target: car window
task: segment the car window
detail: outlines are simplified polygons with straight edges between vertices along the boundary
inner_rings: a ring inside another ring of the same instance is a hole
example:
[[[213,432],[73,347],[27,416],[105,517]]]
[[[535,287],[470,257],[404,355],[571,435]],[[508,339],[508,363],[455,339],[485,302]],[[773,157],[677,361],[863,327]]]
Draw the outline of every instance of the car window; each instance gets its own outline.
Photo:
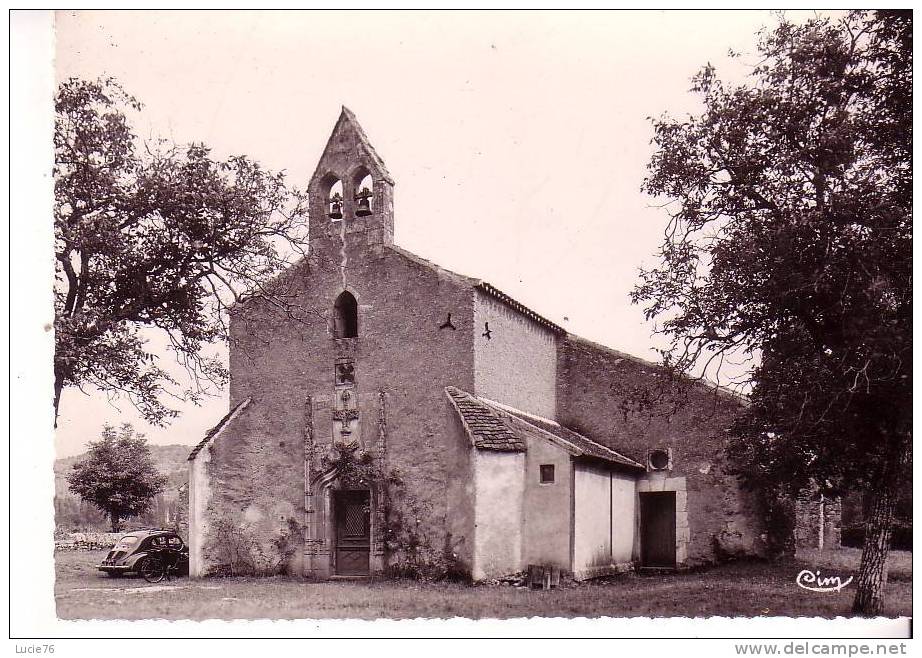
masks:
[[[167,546],[167,537],[163,536],[156,536],[152,538],[151,543],[152,547],[162,548]]]
[[[127,535],[121,538],[117,543],[114,550],[128,550],[137,543],[139,538],[137,536]]]
[[[169,546],[173,548],[180,548],[183,544],[182,540],[177,536],[168,536],[167,539]]]

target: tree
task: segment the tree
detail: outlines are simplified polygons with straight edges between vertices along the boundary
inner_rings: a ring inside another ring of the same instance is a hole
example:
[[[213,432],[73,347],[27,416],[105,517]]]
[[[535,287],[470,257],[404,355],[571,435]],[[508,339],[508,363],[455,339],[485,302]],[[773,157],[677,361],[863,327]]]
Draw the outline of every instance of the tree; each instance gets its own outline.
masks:
[[[834,495],[850,488],[868,488],[874,501],[868,520],[853,612],[878,615],[882,607],[894,499],[911,461],[912,313],[911,116],[911,12],[852,12],[839,21],[819,17],[798,25],[781,19],[776,28],[763,32],[758,43],[759,61],[743,86],[724,85],[709,64],[692,81],[704,107],[702,114],[679,120],[665,116],[653,122],[655,150],[643,188],[649,194],[670,199],[671,215],[657,266],[643,271],[632,297],[670,340],[663,359],[671,368],[719,380],[728,360],[743,357],[746,373],[734,382],[747,388],[750,403],[734,429],[730,452],[748,482],[760,488],[779,487],[791,493],[809,485]]]
[[[162,492],[168,479],[158,471],[153,461],[145,437],[135,432],[130,424],[123,424],[119,430],[108,425],[103,428],[101,441],[91,442],[88,458],[74,465],[67,478],[71,491],[96,507],[110,519],[112,532],[120,532],[121,521],[146,512],[156,495]]]
[[[169,146],[162,142],[142,144],[132,131],[126,113],[140,111],[141,103],[123,91],[115,80],[87,81],[73,78],[61,84],[55,97],[54,168],[55,199],[54,214],[56,270],[55,309],[54,407],[56,420],[63,387],[91,385],[112,395],[126,396],[150,423],[162,424],[177,413],[162,402],[164,394],[195,402],[211,384],[223,385],[227,374],[219,360],[205,356],[202,347],[228,337],[225,312],[230,304],[257,296],[290,315],[296,310],[289,290],[274,278],[302,253],[306,236],[302,194],[286,188],[283,174],[268,172],[243,155],[217,161],[205,145]],[[175,356],[190,374],[192,386],[183,391],[147,347],[143,329],[164,333]]]

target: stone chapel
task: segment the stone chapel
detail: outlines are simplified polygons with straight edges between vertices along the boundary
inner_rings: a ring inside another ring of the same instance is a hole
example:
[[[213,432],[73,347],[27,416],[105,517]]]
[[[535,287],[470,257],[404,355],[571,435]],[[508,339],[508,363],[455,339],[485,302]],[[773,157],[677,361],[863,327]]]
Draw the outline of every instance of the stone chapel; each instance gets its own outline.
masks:
[[[484,281],[450,272],[394,244],[394,180],[353,115],[344,107],[309,184],[309,254],[274,283],[297,296],[300,318],[287,317],[258,299],[231,308],[230,411],[191,452],[189,497],[190,569],[192,576],[249,569],[325,578],[439,567],[480,581],[521,571],[531,564],[555,566],[580,579],[636,568],[677,569],[764,551],[766,537],[756,502],[728,471],[722,446],[740,400],[700,384],[677,401],[650,394],[664,375],[656,365],[576,336]]]

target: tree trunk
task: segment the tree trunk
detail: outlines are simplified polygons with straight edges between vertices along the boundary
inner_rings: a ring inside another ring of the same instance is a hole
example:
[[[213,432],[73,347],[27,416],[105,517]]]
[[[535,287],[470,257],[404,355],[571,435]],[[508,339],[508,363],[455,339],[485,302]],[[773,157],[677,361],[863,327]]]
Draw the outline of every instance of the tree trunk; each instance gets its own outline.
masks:
[[[886,478],[872,493],[872,499],[868,515],[865,521],[865,533],[864,546],[856,581],[857,589],[852,608],[853,613],[866,616],[877,616],[882,613],[884,588],[887,580],[887,570],[886,563],[889,552],[895,499],[895,484],[892,478]]]
[[[54,411],[54,427],[56,430],[58,421],[60,399],[64,383],[64,375],[60,368],[56,367],[54,369],[54,397],[53,401]]]

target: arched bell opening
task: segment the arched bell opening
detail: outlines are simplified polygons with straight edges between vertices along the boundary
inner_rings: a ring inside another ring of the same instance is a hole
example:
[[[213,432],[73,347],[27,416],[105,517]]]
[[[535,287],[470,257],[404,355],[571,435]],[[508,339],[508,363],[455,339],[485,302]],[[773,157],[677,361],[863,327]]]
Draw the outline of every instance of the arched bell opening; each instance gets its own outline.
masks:
[[[331,175],[325,179],[322,193],[325,200],[327,216],[333,221],[338,221],[343,219],[344,200],[344,187],[342,181]]]
[[[374,181],[369,171],[364,167],[359,167],[353,175],[353,183],[355,206],[355,213],[356,217],[367,217],[374,213]]]

